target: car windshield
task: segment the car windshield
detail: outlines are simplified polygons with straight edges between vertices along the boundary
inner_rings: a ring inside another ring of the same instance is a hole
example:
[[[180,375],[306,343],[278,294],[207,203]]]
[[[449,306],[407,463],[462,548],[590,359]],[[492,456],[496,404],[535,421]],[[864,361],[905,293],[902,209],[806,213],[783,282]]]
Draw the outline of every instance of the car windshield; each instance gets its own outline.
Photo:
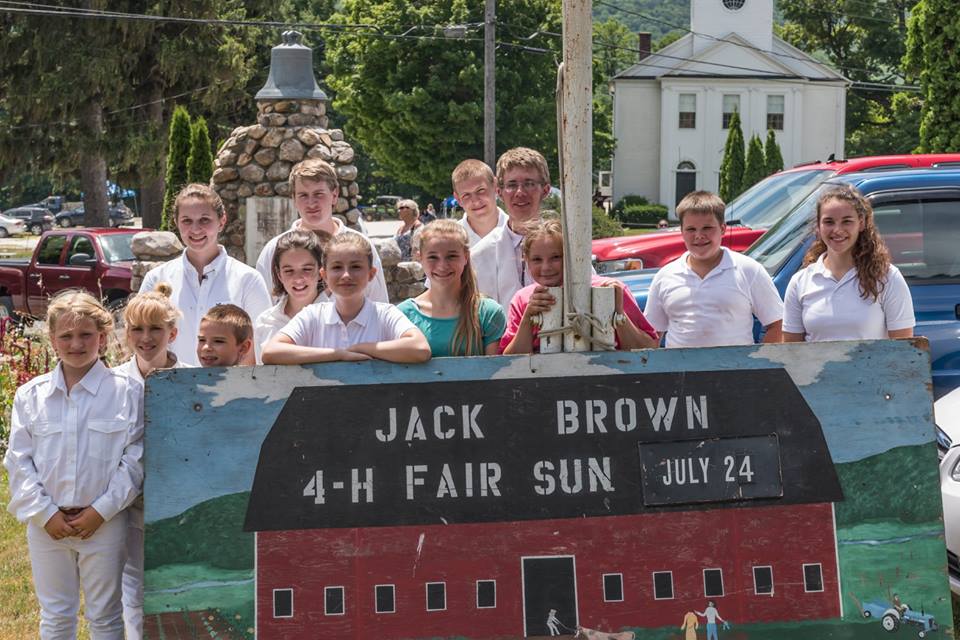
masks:
[[[762,264],[771,276],[775,275],[780,267],[813,230],[816,202],[822,192],[831,186],[836,186],[832,184],[821,185],[790,213],[771,228],[752,245],[745,253]]]
[[[825,169],[811,169],[809,170],[783,172],[769,176],[746,191],[727,206],[725,214],[727,220],[735,221],[754,229],[769,229],[785,216],[825,180],[834,174],[834,171]]]
[[[121,233],[99,236],[98,240],[106,262],[113,263],[131,261],[135,260],[131,246],[131,241],[134,234]]]

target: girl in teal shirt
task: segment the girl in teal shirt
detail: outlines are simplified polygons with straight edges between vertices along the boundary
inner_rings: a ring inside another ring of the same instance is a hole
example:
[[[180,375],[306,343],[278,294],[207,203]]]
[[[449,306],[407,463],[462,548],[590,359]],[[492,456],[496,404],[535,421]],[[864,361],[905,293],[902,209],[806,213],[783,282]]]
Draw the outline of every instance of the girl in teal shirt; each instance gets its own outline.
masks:
[[[495,355],[506,324],[504,311],[497,302],[480,294],[471,262],[467,234],[462,226],[452,220],[437,220],[423,227],[419,235],[420,261],[431,287],[418,297],[403,301],[397,307],[426,335],[434,357],[473,355]]]

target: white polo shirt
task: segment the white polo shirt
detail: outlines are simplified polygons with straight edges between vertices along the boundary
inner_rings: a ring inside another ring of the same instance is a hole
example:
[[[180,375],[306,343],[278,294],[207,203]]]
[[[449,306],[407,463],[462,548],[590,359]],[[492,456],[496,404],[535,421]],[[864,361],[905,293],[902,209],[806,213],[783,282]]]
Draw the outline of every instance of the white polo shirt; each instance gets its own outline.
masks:
[[[367,299],[357,317],[347,323],[343,322],[337,310],[334,302],[323,302],[310,305],[299,312],[280,332],[287,335],[296,345],[337,349],[347,348],[359,343],[384,341],[397,339],[411,329],[416,329],[413,323],[396,307],[388,303],[377,302]]]
[[[652,281],[644,311],[645,316],[658,332],[666,332],[666,347],[699,347],[753,344],[753,315],[765,326],[782,319],[783,305],[773,282],[763,267],[751,258],[722,247],[723,255],[719,264],[702,279],[687,265],[688,252],[659,270]]]
[[[366,235],[344,225],[339,219],[335,217],[331,219],[337,227],[335,234],[346,233],[356,233],[367,241],[371,247],[373,260],[372,265],[377,270],[374,279],[370,281],[365,290],[365,295],[368,299],[381,302],[389,302],[389,295],[387,289],[381,260],[375,246]],[[273,286],[272,265],[277,243],[280,237],[291,231],[300,229],[302,219],[296,219],[288,231],[278,235],[268,241],[261,251],[256,264],[256,269],[272,291]]]
[[[285,308],[288,298],[287,294],[281,295],[277,304],[261,313],[254,321],[254,343],[257,363],[262,365],[262,351],[267,342],[278,332],[289,323],[292,318],[285,313]],[[320,293],[313,303],[331,301],[332,297],[328,288]]]
[[[460,219],[459,224],[466,230],[468,237],[468,244],[470,248],[474,247],[483,237],[475,232],[468,222],[468,218],[466,212]],[[507,224],[508,218],[507,214],[499,207],[497,207],[498,219],[495,229],[503,227]]]
[[[224,247],[220,245],[218,257],[204,268],[202,282],[194,266],[187,260],[186,253],[146,273],[139,292],[152,291],[159,282],[168,282],[172,287],[171,302],[183,313],[178,325],[178,335],[169,348],[177,357],[179,362],[189,366],[200,366],[196,351],[200,321],[209,309],[218,304],[234,304],[244,309],[252,320],[273,304],[264,280],[254,269],[227,255]]]
[[[8,469],[11,494],[7,510],[21,522],[32,521],[41,528],[60,508],[78,508],[91,506],[108,521],[133,502],[140,492],[143,480],[143,441],[142,386],[122,373],[109,369],[98,359],[91,369],[73,387],[68,395],[61,364],[50,372],[34,378],[17,389],[12,410],[9,445],[3,464]]]
[[[865,299],[861,296],[856,268],[851,268],[838,281],[825,266],[823,254],[818,260],[795,274],[789,282],[784,299],[784,331],[804,335],[806,341],[886,339],[889,331],[911,328],[916,325],[912,300],[908,286],[899,270],[891,264],[885,280],[885,285],[877,300],[869,296]]]

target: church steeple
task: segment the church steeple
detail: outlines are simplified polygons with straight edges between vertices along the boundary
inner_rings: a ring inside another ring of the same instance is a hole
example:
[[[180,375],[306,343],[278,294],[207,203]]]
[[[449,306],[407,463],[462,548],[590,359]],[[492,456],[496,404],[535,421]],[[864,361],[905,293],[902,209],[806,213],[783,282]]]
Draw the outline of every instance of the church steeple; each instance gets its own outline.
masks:
[[[772,49],[773,27],[773,0],[691,0],[691,29],[694,33],[694,54],[715,44],[716,40],[704,36],[712,36],[716,38],[722,38],[732,33],[736,34],[758,48],[768,50]]]

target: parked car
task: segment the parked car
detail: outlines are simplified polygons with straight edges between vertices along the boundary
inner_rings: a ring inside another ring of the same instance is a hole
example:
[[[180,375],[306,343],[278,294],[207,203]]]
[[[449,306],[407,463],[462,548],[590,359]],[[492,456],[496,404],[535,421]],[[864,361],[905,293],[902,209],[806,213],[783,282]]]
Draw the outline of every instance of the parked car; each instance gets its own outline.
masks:
[[[27,229],[26,225],[23,220],[2,215],[0,215],[0,238],[5,238],[14,235],[25,233]]]
[[[917,323],[915,333],[929,338],[935,397],[960,385],[960,250],[960,169],[916,170],[838,175],[824,182],[799,205],[743,253],[761,263],[769,271],[782,297],[791,277],[801,267],[803,256],[812,243],[816,201],[823,191],[838,184],[853,184],[866,196],[874,208],[876,224],[890,250],[893,263],[898,266],[910,287]],[[627,284],[642,310],[646,303],[647,293],[656,269],[613,274]]]
[[[40,207],[48,209],[51,213],[56,214],[62,211],[66,204],[66,200],[65,196],[59,195],[51,195],[36,203],[29,204],[22,206],[33,207]]]
[[[729,203],[726,210],[727,229],[721,244],[741,253],[809,195],[819,184],[833,176],[863,171],[886,171],[920,167],[960,167],[960,154],[917,154],[911,155],[877,156],[811,163],[797,166],[767,177]],[[679,228],[648,234],[594,240],[592,246],[594,265],[597,273],[648,268],[658,268],[680,256],[685,250]]]
[[[945,538],[949,580],[951,589],[955,594],[960,595],[960,387],[937,399],[934,405],[938,453],[940,464],[940,479],[944,516]]]
[[[28,230],[35,235],[40,235],[45,231],[53,228],[54,220],[54,215],[47,209],[43,207],[32,207],[18,207],[4,211],[3,215],[23,221]]]
[[[42,236],[29,260],[0,260],[0,315],[13,315],[41,317],[46,311],[48,299],[63,288],[84,288],[113,308],[122,304],[130,294],[131,269],[134,258],[131,247],[132,238],[141,229],[51,230]]]
[[[82,205],[75,208],[59,213],[55,216],[56,223],[60,226],[64,228],[80,225],[85,225],[85,207]],[[109,223],[111,227],[119,227],[125,224],[129,224],[133,220],[134,216],[131,210],[125,206],[120,205],[109,206]]]

